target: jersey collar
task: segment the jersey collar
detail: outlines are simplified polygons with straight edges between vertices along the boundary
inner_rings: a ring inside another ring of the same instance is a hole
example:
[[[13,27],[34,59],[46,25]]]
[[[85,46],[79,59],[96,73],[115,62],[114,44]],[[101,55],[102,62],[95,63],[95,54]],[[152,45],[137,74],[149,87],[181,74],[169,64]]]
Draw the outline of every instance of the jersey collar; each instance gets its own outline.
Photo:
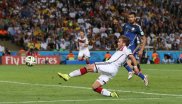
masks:
[[[123,50],[125,46],[122,47],[118,50],[122,51],[123,51]]]

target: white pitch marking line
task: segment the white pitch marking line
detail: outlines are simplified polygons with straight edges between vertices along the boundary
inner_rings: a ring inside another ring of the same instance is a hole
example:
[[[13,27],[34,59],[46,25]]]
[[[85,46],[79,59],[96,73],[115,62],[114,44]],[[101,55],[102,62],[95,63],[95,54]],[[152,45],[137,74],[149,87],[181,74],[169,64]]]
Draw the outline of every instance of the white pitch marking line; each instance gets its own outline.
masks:
[[[52,100],[42,101],[44,100],[40,101],[27,101],[13,102],[0,102],[0,104],[13,104],[28,103],[47,103],[62,102],[83,102],[98,101],[115,101],[130,100],[137,100],[142,99],[147,100],[162,99],[160,98],[124,98],[120,99],[89,99],[85,100],[81,99],[77,100],[79,99],[75,100]]]
[[[66,88],[70,87],[68,88],[80,89],[84,89],[91,90],[91,88],[85,87],[75,86],[71,86],[57,85],[42,84],[38,84],[26,83],[19,82],[9,81],[0,81],[0,83],[5,83],[16,84],[27,85],[38,86],[53,87],[68,87]],[[170,94],[156,93],[144,92],[130,91],[121,90],[117,90],[109,89],[111,90],[119,92],[134,93],[142,94],[151,95],[166,96],[181,97],[182,97],[182,95],[176,94]]]
[[[176,69],[154,69],[156,68],[152,69],[145,69],[144,67],[144,70],[151,70],[156,71],[154,70],[166,71],[182,71],[182,70],[178,69],[180,70]]]

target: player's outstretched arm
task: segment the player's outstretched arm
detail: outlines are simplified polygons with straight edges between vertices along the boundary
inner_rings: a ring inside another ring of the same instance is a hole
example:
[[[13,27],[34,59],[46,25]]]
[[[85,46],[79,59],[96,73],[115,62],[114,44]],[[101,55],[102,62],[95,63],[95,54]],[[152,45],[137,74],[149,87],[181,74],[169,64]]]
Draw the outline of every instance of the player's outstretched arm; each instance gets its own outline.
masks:
[[[144,34],[141,38],[141,42],[142,42],[141,44],[141,48],[138,54],[139,54],[140,58],[141,57],[145,48],[146,44],[146,36]]]
[[[131,60],[134,66],[134,70],[137,70],[138,72],[137,61],[133,55],[134,54],[130,54],[129,57]]]

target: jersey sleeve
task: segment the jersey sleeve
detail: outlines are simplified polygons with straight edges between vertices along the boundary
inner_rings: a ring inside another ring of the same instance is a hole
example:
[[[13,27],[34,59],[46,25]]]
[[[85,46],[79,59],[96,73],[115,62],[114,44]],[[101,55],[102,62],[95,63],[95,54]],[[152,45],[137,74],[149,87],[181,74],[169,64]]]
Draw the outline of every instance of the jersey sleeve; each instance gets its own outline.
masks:
[[[89,44],[88,38],[85,39],[85,44]]]
[[[144,36],[144,33],[141,27],[141,26],[138,25],[139,30],[138,28],[138,30],[140,35],[143,36]]]
[[[127,56],[133,54],[131,50],[132,49],[127,48],[125,51],[125,53]]]

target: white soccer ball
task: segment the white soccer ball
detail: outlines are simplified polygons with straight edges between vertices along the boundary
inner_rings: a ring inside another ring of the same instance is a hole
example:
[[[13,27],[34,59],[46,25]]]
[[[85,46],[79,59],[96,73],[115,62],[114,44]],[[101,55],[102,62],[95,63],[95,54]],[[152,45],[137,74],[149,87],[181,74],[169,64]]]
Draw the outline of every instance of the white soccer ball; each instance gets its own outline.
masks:
[[[36,61],[34,57],[32,56],[27,56],[25,59],[26,64],[27,66],[31,66],[35,65]]]

